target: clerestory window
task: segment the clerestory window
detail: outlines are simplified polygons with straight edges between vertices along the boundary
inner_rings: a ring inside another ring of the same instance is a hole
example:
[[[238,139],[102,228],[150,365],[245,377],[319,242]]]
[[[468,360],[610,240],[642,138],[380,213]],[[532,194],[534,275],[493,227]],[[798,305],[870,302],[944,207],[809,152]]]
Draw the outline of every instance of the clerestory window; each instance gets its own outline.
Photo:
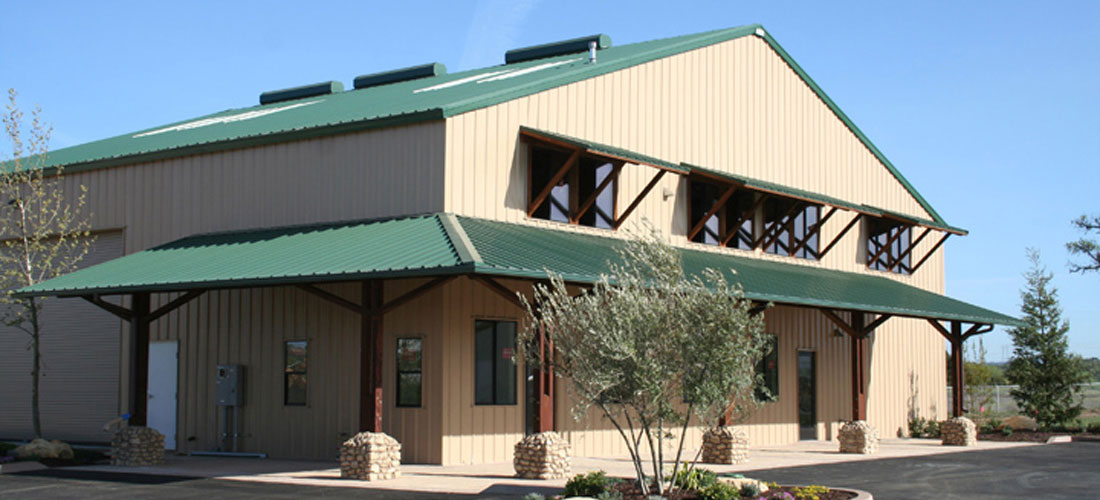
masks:
[[[867,266],[872,269],[907,274],[911,274],[912,232],[912,226],[897,221],[886,219],[871,219],[868,225],[867,252]]]
[[[616,215],[617,171],[622,167],[602,158],[532,145],[530,158],[528,199],[533,208],[530,217],[600,228],[614,228]]]
[[[764,203],[763,232],[760,237],[764,252],[814,260],[818,260],[818,231],[815,230],[821,216],[821,206],[790,199],[770,198]]]

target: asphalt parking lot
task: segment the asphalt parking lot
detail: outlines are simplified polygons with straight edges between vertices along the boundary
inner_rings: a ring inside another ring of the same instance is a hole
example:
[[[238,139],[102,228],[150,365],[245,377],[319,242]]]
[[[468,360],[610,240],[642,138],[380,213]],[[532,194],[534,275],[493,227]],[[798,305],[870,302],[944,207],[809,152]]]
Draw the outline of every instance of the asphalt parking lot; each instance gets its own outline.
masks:
[[[752,477],[789,484],[822,484],[853,487],[871,492],[876,499],[992,499],[1015,498],[1074,499],[1100,497],[1100,443],[1088,442],[952,453],[752,471]],[[491,487],[477,495],[450,495],[400,491],[265,483],[155,475],[53,469],[41,471],[0,476],[0,498],[118,499],[125,498],[190,499],[296,498],[311,497],[334,498],[436,499],[451,498],[512,498],[516,496],[495,493]]]

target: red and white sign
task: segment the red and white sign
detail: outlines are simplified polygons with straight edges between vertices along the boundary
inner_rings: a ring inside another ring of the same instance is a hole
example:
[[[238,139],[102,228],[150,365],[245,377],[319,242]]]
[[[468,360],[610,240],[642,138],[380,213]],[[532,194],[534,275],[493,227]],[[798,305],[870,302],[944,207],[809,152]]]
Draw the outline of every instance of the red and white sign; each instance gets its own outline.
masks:
[[[513,359],[514,355],[514,348],[507,347],[502,349],[501,353],[502,359],[509,360]]]

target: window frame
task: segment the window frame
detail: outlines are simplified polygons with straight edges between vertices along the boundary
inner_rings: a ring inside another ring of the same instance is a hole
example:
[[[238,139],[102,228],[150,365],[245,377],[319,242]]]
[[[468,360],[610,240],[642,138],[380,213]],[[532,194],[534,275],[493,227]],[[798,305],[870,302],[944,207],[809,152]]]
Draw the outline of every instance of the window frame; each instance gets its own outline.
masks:
[[[287,339],[283,341],[284,346],[283,353],[283,388],[284,390],[283,407],[303,407],[308,406],[310,393],[309,388],[309,361],[310,359],[309,350],[310,339]],[[304,354],[302,355],[304,368],[299,370],[290,370],[289,360],[291,344],[296,344],[298,343],[304,344]],[[300,376],[304,387],[304,395],[301,402],[291,402],[290,397],[290,381],[293,376]]]
[[[398,337],[395,341],[395,369],[396,375],[394,385],[394,404],[396,408],[423,408],[423,357],[424,353],[423,346],[424,342],[422,337]],[[417,394],[418,396],[416,404],[407,404],[402,402],[402,375],[415,374],[419,375],[418,390]],[[415,341],[418,345],[418,351],[419,355],[416,361],[418,370],[402,370],[402,352],[401,350],[403,341]]]
[[[475,318],[474,323],[474,401],[474,406],[515,406],[519,404],[519,384],[518,380],[519,364],[517,359],[518,351],[518,335],[519,321],[512,319],[497,319]],[[477,337],[480,323],[492,323],[493,340],[491,362],[490,392],[492,396],[492,402],[483,402],[479,396],[478,341]],[[501,332],[497,329],[503,324],[512,324],[512,353],[511,362],[506,365],[498,354],[502,352],[502,347],[497,344]],[[510,402],[502,402],[498,396],[501,390],[497,383],[503,378],[499,372],[503,365],[504,370],[511,370],[511,386]]]
[[[807,236],[822,220],[823,204],[809,203],[797,199],[773,196],[764,202],[761,227],[761,234],[769,234],[770,244],[762,248],[765,253],[814,261],[820,260],[819,254],[820,246],[820,231],[815,231]],[[774,210],[777,218],[769,220],[769,210]],[[779,233],[773,233],[775,225],[779,225]],[[790,211],[800,205],[802,210]],[[790,251],[797,246],[799,247],[797,252]],[[810,223],[809,213],[814,213]],[[802,237],[797,237],[799,230],[801,230]],[[776,206],[779,202],[783,205]]]
[[[759,402],[765,403],[778,402],[780,398],[780,383],[779,338],[778,334],[766,334],[769,338],[768,342],[770,349],[757,363],[754,372],[760,377],[759,382],[754,389],[754,399]],[[768,360],[774,361],[775,367],[770,370],[771,376],[769,378]],[[769,393],[762,392],[762,389],[766,389]]]

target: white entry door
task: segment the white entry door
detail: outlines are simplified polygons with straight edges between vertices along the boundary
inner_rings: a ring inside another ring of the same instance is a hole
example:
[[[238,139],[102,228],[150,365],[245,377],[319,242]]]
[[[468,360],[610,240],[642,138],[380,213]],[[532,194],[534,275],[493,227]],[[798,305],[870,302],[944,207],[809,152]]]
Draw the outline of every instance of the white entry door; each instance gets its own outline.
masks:
[[[174,341],[150,342],[148,390],[147,425],[165,435],[165,448],[169,450],[176,450],[177,387],[178,367],[178,343]]]

